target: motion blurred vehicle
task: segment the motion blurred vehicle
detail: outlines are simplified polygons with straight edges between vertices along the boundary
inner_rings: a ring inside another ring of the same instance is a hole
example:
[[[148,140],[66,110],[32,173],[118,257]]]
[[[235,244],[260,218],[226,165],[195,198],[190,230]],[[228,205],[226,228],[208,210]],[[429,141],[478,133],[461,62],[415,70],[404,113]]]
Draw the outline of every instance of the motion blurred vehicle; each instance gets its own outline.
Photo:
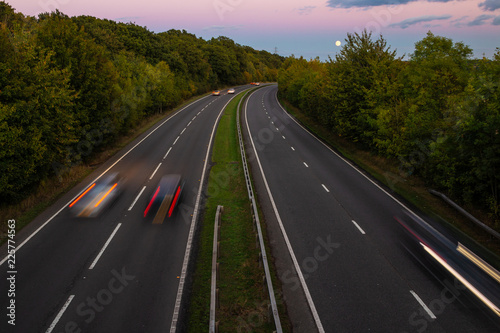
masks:
[[[219,96],[220,95],[220,91],[218,90],[214,90],[212,93],[213,96]]]
[[[422,264],[435,275],[434,273],[439,271],[443,274],[452,277],[461,283],[463,290],[468,290],[471,301],[484,310],[500,329],[500,273],[486,261],[463,244],[444,229],[438,230],[420,218],[405,211],[403,216],[395,217],[402,227],[407,237],[408,241],[404,243],[405,248]],[[457,298],[462,293],[449,290]]]
[[[235,89],[231,88],[228,90],[228,94],[234,94],[235,93]]]
[[[74,200],[68,206],[71,213],[77,217],[95,217],[102,213],[106,208],[114,202],[121,192],[121,188],[123,179],[118,173],[111,173],[102,177],[88,187]]]
[[[144,218],[151,220],[153,224],[161,224],[165,219],[173,216],[175,208],[178,205],[184,184],[181,175],[177,174],[170,174],[163,176],[155,189],[148,203],[144,212]]]

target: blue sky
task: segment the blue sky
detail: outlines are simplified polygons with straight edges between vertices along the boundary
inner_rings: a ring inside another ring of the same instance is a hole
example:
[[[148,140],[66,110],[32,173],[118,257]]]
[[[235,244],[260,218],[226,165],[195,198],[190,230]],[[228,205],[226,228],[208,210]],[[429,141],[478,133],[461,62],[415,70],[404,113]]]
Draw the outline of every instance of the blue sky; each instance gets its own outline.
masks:
[[[496,47],[500,47],[500,0],[462,0],[458,1],[442,0],[308,0],[269,1],[259,0],[197,0],[185,1],[151,0],[134,1],[129,0],[6,0],[15,9],[30,16],[57,9],[70,16],[86,15],[126,22],[134,22],[156,32],[172,29],[184,29],[206,39],[222,35],[232,38],[237,43],[278,53],[287,56],[291,54],[308,58],[319,57],[323,60],[335,55],[341,47],[334,45],[337,40],[343,42],[348,33],[359,32],[364,29],[371,30],[375,36],[382,34],[392,49],[396,49],[399,55],[413,53],[415,43],[423,38],[429,30],[435,34],[463,42],[472,48],[476,57],[493,57]]]

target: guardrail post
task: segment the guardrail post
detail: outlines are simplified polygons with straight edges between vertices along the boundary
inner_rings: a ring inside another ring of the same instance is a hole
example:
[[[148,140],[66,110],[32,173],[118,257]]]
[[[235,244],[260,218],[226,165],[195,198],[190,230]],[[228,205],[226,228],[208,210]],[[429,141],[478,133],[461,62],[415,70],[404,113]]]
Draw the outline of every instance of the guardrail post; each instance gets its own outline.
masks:
[[[221,217],[223,210],[223,206],[218,205],[217,209],[214,224],[214,236],[213,245],[212,264],[211,285],[210,308],[209,331],[211,333],[217,333],[219,324],[215,321],[216,314],[216,310],[220,307],[219,298],[219,290],[216,286],[219,278],[219,264],[218,260],[220,251],[220,240],[219,242],[220,235],[220,231]]]
[[[218,261],[216,264],[216,280],[218,283],[220,276],[220,268],[219,270],[220,266],[219,268],[220,263]]]
[[[440,197],[446,202],[453,207],[459,212],[480,227],[487,231],[490,235],[495,237],[500,240],[500,233],[485,224],[476,218],[450,199],[445,195],[444,194],[431,189],[427,190],[432,194],[436,196]]]

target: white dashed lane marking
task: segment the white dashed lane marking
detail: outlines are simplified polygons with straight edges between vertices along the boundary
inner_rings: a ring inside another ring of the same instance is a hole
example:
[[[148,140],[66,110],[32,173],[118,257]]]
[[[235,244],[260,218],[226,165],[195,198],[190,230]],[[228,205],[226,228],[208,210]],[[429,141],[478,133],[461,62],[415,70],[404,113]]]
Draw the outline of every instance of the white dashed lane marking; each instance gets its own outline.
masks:
[[[146,188],[146,186],[143,186],[142,190],[139,193],[131,205],[128,209],[128,211],[131,211],[134,206]]]
[[[154,176],[156,172],[157,172],[160,167],[162,163],[160,162],[156,169],[154,171],[151,175],[149,179],[150,181]]]
[[[365,232],[353,219],[352,222],[359,230],[362,234],[365,234]]]

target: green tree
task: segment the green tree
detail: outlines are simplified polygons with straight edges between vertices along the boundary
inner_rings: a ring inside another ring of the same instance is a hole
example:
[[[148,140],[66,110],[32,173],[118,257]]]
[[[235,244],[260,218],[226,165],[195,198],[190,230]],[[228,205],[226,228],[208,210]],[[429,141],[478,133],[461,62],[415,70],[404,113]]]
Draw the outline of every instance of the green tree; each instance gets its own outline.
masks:
[[[411,56],[409,63],[400,80],[406,84],[403,91],[404,96],[409,102],[410,106],[405,124],[405,139],[408,143],[406,152],[409,154],[423,144],[428,145],[431,139],[443,131],[449,121],[445,119],[447,115],[452,115],[455,106],[456,97],[464,91],[471,68],[468,59],[472,54],[472,50],[461,42],[455,43],[450,39],[434,35],[429,31],[425,38],[415,44],[415,51]]]
[[[334,117],[335,130],[340,134],[369,147],[373,146],[377,131],[377,118],[376,107],[380,101],[387,98],[382,87],[391,80],[393,71],[393,63],[396,59],[396,51],[391,51],[384,38],[381,36],[373,42],[371,34],[365,30],[360,34],[348,34],[340,53],[336,55],[335,61],[330,59],[328,69],[330,80],[334,87],[332,100],[335,106]]]
[[[11,47],[15,52],[5,54],[0,57],[0,70],[3,78],[0,82],[0,148],[0,199],[4,202],[12,202],[22,197],[27,189],[35,185],[50,174],[52,162],[64,160],[67,146],[75,142],[72,113],[68,112],[76,96],[69,86],[69,71],[61,70],[55,65],[54,54],[36,45],[35,36],[24,29],[9,31]],[[5,36],[7,27],[0,24],[0,36]]]
[[[457,104],[456,117],[452,129],[448,131],[446,136],[433,143],[432,148],[433,166],[442,173],[435,176],[435,180],[455,197],[465,202],[475,203],[488,207],[494,216],[498,219],[500,218],[500,81],[500,51],[497,50],[493,61],[486,59],[479,61],[468,82],[461,99]]]
[[[109,130],[109,126],[105,128],[102,125],[103,121],[110,123],[115,127],[119,122],[116,114],[112,112],[111,105],[115,93],[114,88],[117,77],[117,73],[104,47],[98,45],[85,33],[84,28],[80,28],[67,16],[57,11],[53,13],[41,15],[36,37],[39,44],[46,49],[53,50],[55,62],[60,69],[69,71],[71,88],[77,92],[77,96],[73,108],[74,117],[77,122],[77,131],[80,135],[80,140],[87,140],[88,132],[97,131],[104,135],[108,134],[104,141],[111,140],[116,133]],[[86,150],[77,153],[76,158],[89,157],[96,145],[90,145]]]

